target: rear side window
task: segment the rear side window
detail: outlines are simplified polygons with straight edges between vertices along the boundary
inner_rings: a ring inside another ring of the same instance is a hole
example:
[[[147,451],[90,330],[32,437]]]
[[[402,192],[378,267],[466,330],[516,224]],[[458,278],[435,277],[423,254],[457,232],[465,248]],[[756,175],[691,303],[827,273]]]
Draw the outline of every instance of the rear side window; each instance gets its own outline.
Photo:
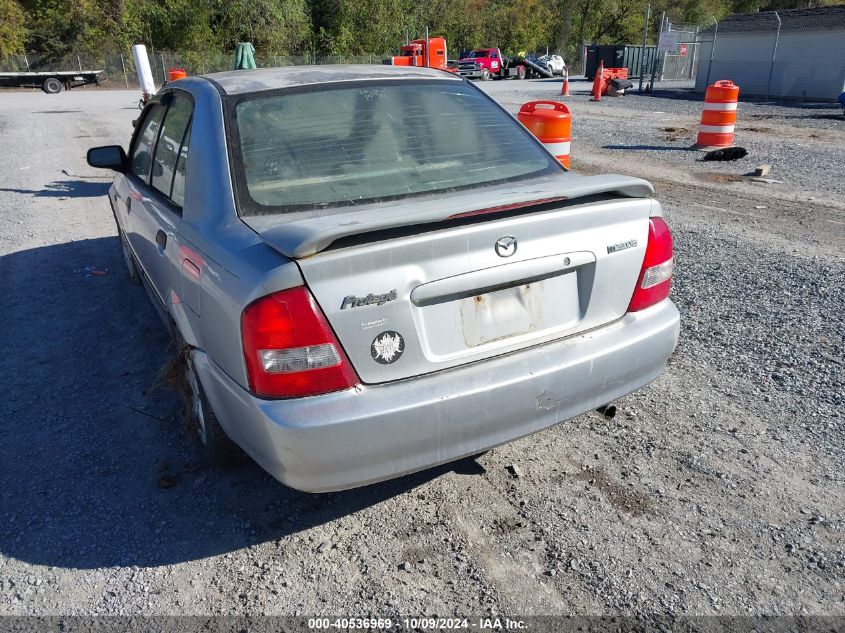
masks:
[[[149,182],[149,177],[153,153],[158,132],[166,109],[164,105],[155,104],[149,110],[141,125],[131,157],[130,171],[145,182]]]
[[[275,213],[351,205],[484,185],[562,171],[530,134],[474,87],[455,80],[362,82],[342,87],[296,90],[241,98],[234,109],[236,120],[231,128],[237,132],[233,146],[233,164],[240,211],[244,215]]]
[[[187,97],[175,94],[167,110],[155,150],[154,164],[151,185],[167,197],[171,197],[177,166],[181,156],[183,143],[188,131],[192,113],[192,104]],[[181,207],[181,202],[174,201]]]

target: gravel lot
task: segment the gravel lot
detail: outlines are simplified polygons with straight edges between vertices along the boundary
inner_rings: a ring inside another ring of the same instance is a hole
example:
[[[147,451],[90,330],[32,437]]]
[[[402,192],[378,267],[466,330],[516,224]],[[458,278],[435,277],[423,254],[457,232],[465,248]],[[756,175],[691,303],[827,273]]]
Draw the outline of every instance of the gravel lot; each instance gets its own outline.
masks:
[[[748,149],[748,157],[734,162],[701,162],[702,152],[690,149],[696,138],[704,99],[689,89],[658,89],[654,96],[642,96],[634,92],[621,98],[603,98],[601,102],[590,102],[591,81],[571,81],[573,96],[564,99],[573,114],[573,160],[624,170],[659,177],[669,167],[682,182],[711,181],[724,182],[724,178],[751,172],[759,164],[772,164],[770,178],[783,181],[772,185],[753,183],[755,190],[770,189],[765,195],[803,201],[813,198],[818,201],[840,204],[845,197],[845,146],[842,142],[845,124],[841,109],[837,103],[816,103],[795,107],[762,102],[743,103],[741,92],[735,139],[737,144]],[[557,99],[560,91],[560,79],[527,82],[501,81],[478,84],[514,113],[524,101],[539,99]]]
[[[178,398],[156,385],[156,374],[170,357],[167,338],[144,292],[127,284],[106,198],[108,179],[84,165],[85,149],[94,145],[128,141],[138,95],[133,91],[3,92],[0,96],[0,145],[7,153],[0,166],[0,381],[5,387],[0,412],[0,614],[464,614],[845,614],[843,442],[845,251],[845,124],[832,108],[742,104],[737,141],[751,151],[747,160],[722,164],[699,162],[700,154],[683,149],[694,137],[700,104],[683,97],[635,96],[589,103],[586,82],[575,82],[573,164],[581,172],[614,171],[652,178],[675,236],[677,270],[673,295],[682,312],[682,336],[667,373],[647,388],[618,402],[620,413],[610,422],[594,412],[465,462],[342,494],[309,495],[287,490],[249,461],[225,473],[202,469],[180,425]],[[484,88],[511,110],[533,98],[556,98],[559,81],[485,83]],[[773,163],[775,184],[748,183],[741,175],[761,163]],[[688,130],[667,141],[665,127]]]

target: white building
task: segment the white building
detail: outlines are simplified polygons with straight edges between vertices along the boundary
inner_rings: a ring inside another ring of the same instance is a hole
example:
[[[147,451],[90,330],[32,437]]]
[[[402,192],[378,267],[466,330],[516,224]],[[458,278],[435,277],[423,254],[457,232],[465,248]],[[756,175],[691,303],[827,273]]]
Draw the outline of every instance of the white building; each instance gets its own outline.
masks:
[[[835,101],[845,89],[845,6],[775,11],[732,15],[699,32],[700,47],[695,90],[703,92],[707,86],[718,80],[731,80],[740,87],[740,95],[805,100]]]

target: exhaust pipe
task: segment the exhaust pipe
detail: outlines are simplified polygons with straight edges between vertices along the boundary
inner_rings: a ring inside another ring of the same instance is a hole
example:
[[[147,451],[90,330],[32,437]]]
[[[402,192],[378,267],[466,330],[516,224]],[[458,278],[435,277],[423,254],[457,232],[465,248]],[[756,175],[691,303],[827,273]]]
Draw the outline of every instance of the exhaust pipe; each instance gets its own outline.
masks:
[[[604,417],[605,419],[610,420],[614,418],[616,414],[617,410],[616,406],[612,404],[607,404],[597,408],[596,411]]]

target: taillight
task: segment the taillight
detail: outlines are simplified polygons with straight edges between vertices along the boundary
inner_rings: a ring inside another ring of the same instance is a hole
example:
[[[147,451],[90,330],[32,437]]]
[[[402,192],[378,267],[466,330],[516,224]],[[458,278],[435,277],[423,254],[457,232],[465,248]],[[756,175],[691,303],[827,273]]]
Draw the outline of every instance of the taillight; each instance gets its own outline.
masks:
[[[673,246],[671,234],[668,227],[663,219],[659,217],[650,218],[648,239],[645,256],[635,289],[628,308],[629,312],[641,310],[651,306],[667,298],[669,294],[673,269]]]
[[[251,390],[259,396],[275,398],[286,398],[316,395],[346,389],[360,382],[321,311],[306,287],[298,287],[266,296],[247,306],[242,315],[242,339],[247,371]]]

